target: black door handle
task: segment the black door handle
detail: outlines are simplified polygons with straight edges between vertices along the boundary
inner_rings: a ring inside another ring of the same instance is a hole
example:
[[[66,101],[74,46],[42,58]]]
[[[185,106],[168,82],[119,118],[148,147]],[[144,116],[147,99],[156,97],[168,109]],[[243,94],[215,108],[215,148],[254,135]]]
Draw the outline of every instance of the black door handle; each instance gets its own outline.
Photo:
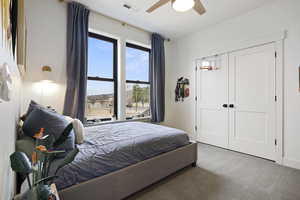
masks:
[[[229,106],[230,108],[234,108],[234,104],[230,104]]]
[[[228,104],[223,104],[223,107],[226,108],[228,107]]]

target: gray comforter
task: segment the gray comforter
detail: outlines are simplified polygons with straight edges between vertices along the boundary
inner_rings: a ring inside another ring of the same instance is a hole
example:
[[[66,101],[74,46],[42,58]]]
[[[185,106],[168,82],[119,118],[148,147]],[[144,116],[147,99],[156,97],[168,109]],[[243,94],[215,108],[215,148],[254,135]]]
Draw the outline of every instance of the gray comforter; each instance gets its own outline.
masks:
[[[81,150],[73,162],[60,170],[58,174],[59,177],[56,181],[57,187],[61,189],[104,175],[117,170],[150,158],[165,152],[167,152],[188,144],[189,140],[188,135],[184,132],[180,130],[163,126],[139,122],[128,122],[122,123],[104,125],[85,128],[85,142],[77,147]]]

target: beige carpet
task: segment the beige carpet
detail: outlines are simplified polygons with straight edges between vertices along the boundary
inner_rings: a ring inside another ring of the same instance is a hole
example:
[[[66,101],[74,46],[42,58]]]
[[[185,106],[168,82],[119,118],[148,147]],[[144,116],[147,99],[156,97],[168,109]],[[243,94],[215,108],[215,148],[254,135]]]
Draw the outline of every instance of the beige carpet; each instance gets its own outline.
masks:
[[[198,167],[195,168],[189,167],[130,197],[126,200],[300,200],[300,171],[285,167],[280,166],[270,161],[210,146],[209,145],[199,144],[199,150]]]

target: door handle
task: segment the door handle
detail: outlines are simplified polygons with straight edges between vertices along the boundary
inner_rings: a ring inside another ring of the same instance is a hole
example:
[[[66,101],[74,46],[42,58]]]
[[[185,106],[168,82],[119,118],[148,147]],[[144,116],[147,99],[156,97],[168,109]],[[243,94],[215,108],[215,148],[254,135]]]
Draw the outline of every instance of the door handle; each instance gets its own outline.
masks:
[[[230,108],[234,108],[234,104],[230,104],[229,106]]]
[[[229,107],[228,106],[228,104],[223,104],[222,106],[225,108]]]

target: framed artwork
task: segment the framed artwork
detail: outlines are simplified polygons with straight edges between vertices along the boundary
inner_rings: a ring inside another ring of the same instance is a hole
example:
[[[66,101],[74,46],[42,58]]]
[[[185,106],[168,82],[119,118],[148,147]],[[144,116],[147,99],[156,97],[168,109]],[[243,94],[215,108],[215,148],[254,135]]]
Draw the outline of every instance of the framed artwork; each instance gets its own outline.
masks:
[[[2,43],[2,47],[6,48],[11,49],[12,32],[11,31],[10,13],[10,6],[11,0],[0,0],[1,6],[1,27]]]
[[[0,48],[3,48],[3,43],[4,39],[3,32],[4,32],[3,25],[3,13],[2,15],[3,11],[3,0],[0,0]]]

